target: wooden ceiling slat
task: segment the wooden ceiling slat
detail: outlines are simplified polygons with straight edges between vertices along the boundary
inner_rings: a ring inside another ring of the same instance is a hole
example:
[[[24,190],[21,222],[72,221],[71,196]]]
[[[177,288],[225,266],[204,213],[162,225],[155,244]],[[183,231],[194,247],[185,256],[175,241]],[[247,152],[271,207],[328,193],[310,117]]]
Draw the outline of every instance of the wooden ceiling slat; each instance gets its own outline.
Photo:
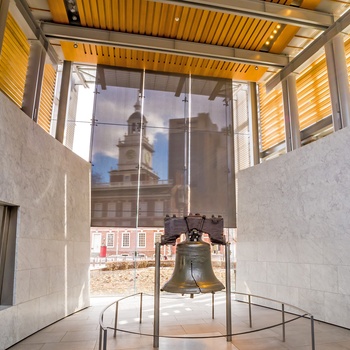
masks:
[[[162,14],[163,4],[158,2],[155,4],[154,11],[154,16],[152,28],[152,35],[157,36],[159,33],[159,29],[161,14]]]
[[[153,18],[154,9],[155,3],[153,2],[148,2],[147,11],[147,16],[144,17],[146,17],[145,28],[145,33],[146,35],[150,35],[152,34]]]
[[[227,19],[227,15],[222,13],[216,13],[214,19],[213,23],[208,33],[207,39],[207,43],[214,44],[216,44],[218,40],[222,33],[223,27],[225,24]]]
[[[134,13],[134,0],[128,0],[125,5],[125,15],[126,21],[125,19],[126,24],[126,28],[125,31],[131,33],[133,30],[133,19],[135,14]]]
[[[123,32],[127,31],[126,30],[126,26],[125,11],[126,9],[125,0],[120,0],[118,1],[119,5],[119,11],[118,15],[119,21],[119,30]],[[127,0],[129,1],[131,0]]]
[[[96,0],[90,0],[90,8],[93,25],[93,27],[98,28],[102,28],[102,25],[105,29],[105,23],[104,19],[101,15],[100,10],[99,12],[99,7]],[[101,5],[101,2],[100,3]]]
[[[185,26],[184,31],[182,38],[182,40],[188,40],[189,37],[191,32],[193,32],[193,28],[196,28],[196,23],[200,22],[199,21],[199,16],[197,16],[198,12],[196,9],[190,7],[187,19],[188,26]]]
[[[138,33],[140,32],[140,28],[139,19],[141,17],[140,8],[140,0],[133,0],[134,4],[134,11],[132,14],[132,22],[133,20],[132,28],[132,32],[134,33]]]
[[[215,19],[215,13],[211,12],[209,12],[206,23],[201,34],[200,42],[205,43],[207,43],[207,37],[211,27],[212,27],[213,23],[213,22]]]
[[[106,24],[106,29],[111,30],[113,30],[113,11],[112,4],[113,0],[106,0],[103,2],[105,6],[104,7],[105,20]]]
[[[99,14],[100,22],[100,27],[103,29],[107,29],[107,20],[106,11],[106,7],[109,2],[109,0],[108,0],[101,2],[102,1],[97,2],[97,10]]]
[[[192,35],[191,34],[189,40],[192,40],[196,42],[200,42],[202,38],[202,34],[206,25],[208,19],[209,13],[208,11],[201,11],[200,14],[199,24],[198,24],[197,28],[194,27]]]
[[[183,34],[185,30],[188,25],[187,19],[188,19],[189,12],[189,8],[188,7],[184,7],[182,11],[181,17],[179,17],[179,22],[178,31],[176,37],[176,39],[180,40],[183,38]]]
[[[236,27],[234,32],[231,38],[230,42],[228,46],[237,47],[237,42],[239,39],[239,37],[244,26],[247,20],[246,18],[239,16],[239,20]]]
[[[145,34],[146,32],[146,16],[144,15],[148,9],[148,5],[147,1],[143,0],[141,0],[140,3],[140,13],[138,27],[139,25],[139,33],[141,34]]]
[[[54,22],[58,23],[67,24],[69,23],[69,21],[66,10],[64,2],[64,0],[48,0],[48,2],[49,8],[53,18]],[[77,0],[77,3],[81,1]]]

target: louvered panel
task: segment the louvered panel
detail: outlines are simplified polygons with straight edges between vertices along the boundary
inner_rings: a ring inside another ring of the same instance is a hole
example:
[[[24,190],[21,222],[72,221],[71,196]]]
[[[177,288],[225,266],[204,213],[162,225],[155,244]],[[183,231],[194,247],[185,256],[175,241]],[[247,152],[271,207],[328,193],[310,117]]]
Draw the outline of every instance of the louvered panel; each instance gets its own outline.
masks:
[[[53,17],[54,22],[58,23],[67,24],[69,23],[69,20],[66,11],[64,0],[48,0],[50,11]]]
[[[281,89],[277,89],[273,90],[268,94],[266,94],[266,90],[264,86],[260,84],[259,87],[260,120],[260,131],[261,145],[262,151],[266,150],[284,141],[285,137],[284,122],[284,118],[282,97],[282,93]]]
[[[40,105],[38,115],[38,119],[37,123],[46,131],[49,133],[50,131],[52,112],[53,103],[56,78],[56,72],[51,64],[46,64],[44,70],[43,81],[40,101]]]
[[[327,70],[325,57],[323,54],[319,59],[302,71],[296,81],[297,91],[299,117],[300,131],[310,126],[320,120],[330,115],[331,115],[331,104],[328,81]]]
[[[235,45],[235,47],[244,48],[246,38],[247,39],[248,39],[247,37],[246,28],[250,28],[252,26],[254,19],[252,18],[245,18],[244,20],[245,22],[244,27],[242,27],[236,42]]]
[[[0,59],[0,90],[4,92],[10,99],[20,107],[22,106],[23,97],[26,77],[30,48],[25,36],[11,15],[12,14],[8,14],[4,35],[3,44]]]

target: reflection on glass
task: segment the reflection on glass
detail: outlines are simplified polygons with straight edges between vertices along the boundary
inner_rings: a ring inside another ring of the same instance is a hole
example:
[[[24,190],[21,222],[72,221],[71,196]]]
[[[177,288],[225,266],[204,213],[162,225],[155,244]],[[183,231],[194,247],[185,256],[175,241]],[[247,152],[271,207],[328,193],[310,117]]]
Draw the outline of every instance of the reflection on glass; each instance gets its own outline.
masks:
[[[142,92],[142,72],[130,71],[99,67],[98,72],[92,155],[92,226],[133,227],[156,227],[163,226],[163,219],[166,214],[186,215],[191,212],[209,216],[214,215],[222,215],[227,225],[232,227],[235,223],[233,154],[232,129],[232,81],[202,79],[152,73],[146,73],[144,83],[145,88]]]
[[[227,239],[231,241],[233,237],[229,228],[235,227],[235,192],[232,113],[233,103],[232,81],[228,80],[203,78],[117,69],[110,67],[98,66],[97,74],[91,156],[92,168],[91,215],[92,237],[92,251],[95,256],[101,251],[99,245],[107,245],[107,259],[135,267],[142,267],[154,258],[154,246],[163,232],[164,216],[169,215],[185,216],[191,212],[209,216],[223,215]],[[119,293],[139,290],[144,271],[132,269],[126,278],[127,291],[118,289]],[[224,247],[215,245],[212,249],[212,260],[217,262],[221,270]],[[175,258],[175,246],[161,246],[162,257],[170,262]],[[120,281],[118,288],[124,284]]]

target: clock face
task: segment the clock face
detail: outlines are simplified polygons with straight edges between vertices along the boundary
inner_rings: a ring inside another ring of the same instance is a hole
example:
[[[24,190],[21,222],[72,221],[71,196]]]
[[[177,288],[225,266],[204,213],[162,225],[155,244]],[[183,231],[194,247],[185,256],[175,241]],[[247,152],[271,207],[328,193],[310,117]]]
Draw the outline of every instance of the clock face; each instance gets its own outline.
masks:
[[[136,156],[136,154],[135,150],[129,149],[126,153],[126,157],[131,160],[135,158]]]

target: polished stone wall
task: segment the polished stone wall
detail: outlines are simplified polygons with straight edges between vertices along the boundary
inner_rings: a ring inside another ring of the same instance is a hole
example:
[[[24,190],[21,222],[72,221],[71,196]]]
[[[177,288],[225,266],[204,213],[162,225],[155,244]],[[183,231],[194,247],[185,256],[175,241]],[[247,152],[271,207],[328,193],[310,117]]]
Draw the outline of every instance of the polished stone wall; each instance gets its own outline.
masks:
[[[0,202],[19,206],[17,228],[14,306],[0,306],[0,349],[6,348],[42,328],[68,315],[89,305],[89,263],[90,245],[89,241],[90,223],[90,165],[54,139],[29,118],[4,95],[0,92]]]
[[[311,312],[316,319],[350,328],[350,234],[350,128],[346,128],[299,149],[241,172],[238,181],[238,233],[237,256],[237,291],[261,295],[287,302]]]

